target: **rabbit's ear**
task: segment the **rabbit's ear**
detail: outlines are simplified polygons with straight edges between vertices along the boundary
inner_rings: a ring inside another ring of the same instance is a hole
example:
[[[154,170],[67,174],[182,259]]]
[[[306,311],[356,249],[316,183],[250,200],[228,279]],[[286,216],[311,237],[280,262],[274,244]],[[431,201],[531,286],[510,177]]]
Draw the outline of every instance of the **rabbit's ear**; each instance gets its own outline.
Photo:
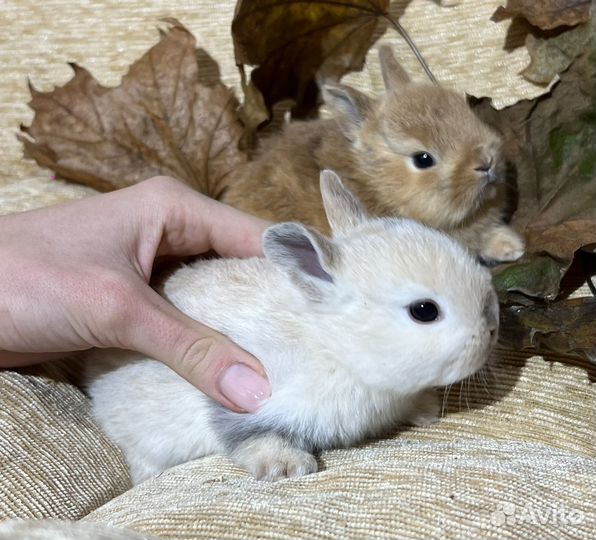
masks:
[[[265,231],[263,239],[263,247],[266,258],[272,263],[289,274],[293,281],[313,300],[321,300],[334,282],[333,273],[334,260],[338,258],[339,254],[336,247],[332,241],[319,233],[298,223],[281,223],[270,227]]]
[[[357,126],[361,125],[364,119],[373,108],[373,100],[361,92],[343,84],[325,83],[321,89],[324,102],[335,112],[344,116],[353,124]]]
[[[397,60],[394,55],[391,47],[387,45],[382,45],[379,50],[379,57],[384,84],[387,91],[399,91],[400,88],[410,83],[411,81],[407,73]]]
[[[346,233],[363,223],[369,220],[366,210],[358,198],[349,190],[345,187],[340,178],[336,173],[330,170],[323,170],[320,175],[320,187],[327,218],[334,235],[341,235]]]

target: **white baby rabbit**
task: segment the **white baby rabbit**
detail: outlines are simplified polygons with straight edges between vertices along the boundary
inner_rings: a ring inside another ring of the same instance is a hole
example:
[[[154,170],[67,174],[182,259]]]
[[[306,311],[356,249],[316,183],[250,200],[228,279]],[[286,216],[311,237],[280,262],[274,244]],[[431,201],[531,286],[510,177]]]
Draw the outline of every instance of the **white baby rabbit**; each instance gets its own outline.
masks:
[[[95,351],[88,360],[88,388],[94,416],[127,457],[135,484],[169,467],[207,454],[222,453],[260,479],[273,480],[316,472],[317,464],[312,453],[321,449],[354,444],[370,436],[378,436],[400,423],[427,424],[438,418],[439,404],[432,387],[448,385],[472,374],[484,364],[495,341],[498,324],[498,305],[489,272],[463,247],[443,233],[406,219],[368,217],[362,205],[331,171],[321,173],[321,189],[333,239],[297,223],[273,224],[263,235],[265,258],[201,260],[177,270],[165,283],[162,294],[185,313],[223,333],[261,360],[269,378],[273,393],[255,414],[238,414],[222,408],[161,363],[127,351]]]

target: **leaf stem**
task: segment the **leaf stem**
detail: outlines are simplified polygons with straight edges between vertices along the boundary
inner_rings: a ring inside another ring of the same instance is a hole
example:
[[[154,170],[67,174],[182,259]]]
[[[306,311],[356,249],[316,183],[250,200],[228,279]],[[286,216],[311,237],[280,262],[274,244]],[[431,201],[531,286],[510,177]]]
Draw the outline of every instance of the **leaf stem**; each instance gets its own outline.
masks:
[[[438,82],[424,58],[415,44],[403,26],[395,19],[387,13],[383,13],[383,17],[390,22],[390,23],[404,39],[414,54],[432,83],[438,86]]]

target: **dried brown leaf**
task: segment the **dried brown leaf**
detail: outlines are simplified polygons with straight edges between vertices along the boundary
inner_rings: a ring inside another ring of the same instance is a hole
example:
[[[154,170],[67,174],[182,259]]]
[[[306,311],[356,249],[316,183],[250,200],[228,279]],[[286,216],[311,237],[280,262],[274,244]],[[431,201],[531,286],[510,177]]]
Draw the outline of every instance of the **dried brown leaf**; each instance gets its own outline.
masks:
[[[572,26],[589,20],[591,16],[591,0],[508,0],[505,7],[498,10],[512,16],[518,16],[526,18],[531,24],[542,29],[551,29],[560,26]]]
[[[495,282],[504,299],[508,291],[518,291],[554,301],[558,293],[560,280],[570,266],[575,252],[586,245],[594,243],[596,235],[596,100],[595,53],[592,39],[590,45],[572,64],[549,94],[534,101],[524,101],[500,111],[494,111],[486,99],[478,109],[482,116],[500,130],[504,137],[507,156],[517,169],[518,208],[513,217],[513,225],[527,236],[527,255],[518,263],[496,268]]]
[[[561,260],[571,260],[578,248],[590,245],[596,242],[596,228],[594,219],[570,219],[555,225],[531,225],[526,230],[526,237],[528,248],[531,252],[544,251]]]
[[[259,66],[251,73],[251,80],[263,95],[269,111],[277,101],[291,99],[295,101],[293,112],[294,117],[307,117],[316,111],[318,94],[317,79],[338,79],[347,72],[362,69],[366,54],[374,40],[380,33],[389,4],[389,0],[347,0],[341,1],[323,0],[306,2],[297,0],[240,0],[237,5],[232,27],[237,64]]]
[[[567,69],[573,60],[589,46],[592,38],[593,30],[591,24],[585,23],[556,35],[542,38],[529,33],[526,39],[526,45],[532,61],[522,73],[525,78],[537,84],[548,85],[556,75]]]
[[[112,88],[103,87],[83,68],[73,64],[74,77],[66,84],[49,92],[39,92],[31,87],[32,98],[30,105],[36,113],[31,127],[22,126],[20,138],[25,145],[25,156],[33,158],[41,165],[52,169],[64,178],[102,190],[118,189],[155,175],[168,175],[179,179],[205,193],[216,195],[223,179],[237,166],[246,161],[246,156],[237,149],[242,130],[236,114],[237,102],[232,92],[220,82],[207,85],[200,84],[194,37],[177,21],[170,19],[168,31],[162,33],[160,41],[132,65],[119,86]]]
[[[250,149],[257,147],[256,132],[257,128],[265,122],[269,120],[270,116],[263,96],[251,80],[247,82],[244,66],[239,66],[241,78],[241,84],[244,96],[244,102],[238,111],[239,117],[244,127],[244,132],[241,143],[241,148]]]
[[[594,325],[596,318],[596,298],[580,298],[561,301],[546,306],[538,305],[523,306],[513,305],[501,308],[500,339],[510,347],[520,350],[528,350],[544,354],[551,352],[581,357],[596,363],[596,337]]]

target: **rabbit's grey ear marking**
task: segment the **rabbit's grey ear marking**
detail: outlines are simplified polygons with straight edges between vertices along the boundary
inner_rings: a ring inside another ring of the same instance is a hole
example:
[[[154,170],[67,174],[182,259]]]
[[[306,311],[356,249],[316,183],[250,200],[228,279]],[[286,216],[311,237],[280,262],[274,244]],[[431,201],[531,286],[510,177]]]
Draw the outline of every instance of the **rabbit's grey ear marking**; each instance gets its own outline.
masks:
[[[379,57],[384,84],[387,91],[397,91],[402,87],[410,83],[411,81],[407,73],[394,56],[392,48],[388,45],[384,45],[379,48]]]
[[[301,287],[313,300],[321,300],[326,289],[333,281],[333,272],[334,262],[338,255],[337,249],[331,240],[316,231],[309,229],[298,223],[282,223],[268,228],[264,234],[263,245],[264,253],[268,260],[288,273],[295,283]]]
[[[364,94],[348,86],[340,84],[325,83],[321,89],[324,102],[332,109],[336,112],[343,115],[353,124],[359,126],[372,108],[372,100]]]
[[[350,190],[346,188],[338,175],[334,172],[330,170],[323,170],[320,175],[320,187],[327,218],[334,235],[340,234],[345,234],[356,227],[369,220],[367,212],[365,208],[360,201]]]

